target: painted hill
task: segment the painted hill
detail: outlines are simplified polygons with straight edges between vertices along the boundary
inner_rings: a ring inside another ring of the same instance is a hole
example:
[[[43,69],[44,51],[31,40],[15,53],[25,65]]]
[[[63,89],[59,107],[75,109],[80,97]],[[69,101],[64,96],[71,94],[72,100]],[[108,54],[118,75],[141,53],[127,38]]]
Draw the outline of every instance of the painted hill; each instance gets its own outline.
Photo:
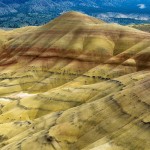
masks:
[[[141,24],[139,25],[130,25],[130,27],[132,27],[146,32],[150,32],[150,24]]]
[[[29,149],[36,150],[99,150],[103,149],[108,150],[150,150],[150,144],[149,140],[150,104],[150,42],[150,34],[128,27],[115,24],[108,24],[102,21],[77,12],[69,12],[57,18],[45,25],[37,27],[27,27],[9,31],[0,31],[4,35],[0,37],[1,44],[0,49],[0,142],[1,150],[15,150],[20,149],[25,150]]]

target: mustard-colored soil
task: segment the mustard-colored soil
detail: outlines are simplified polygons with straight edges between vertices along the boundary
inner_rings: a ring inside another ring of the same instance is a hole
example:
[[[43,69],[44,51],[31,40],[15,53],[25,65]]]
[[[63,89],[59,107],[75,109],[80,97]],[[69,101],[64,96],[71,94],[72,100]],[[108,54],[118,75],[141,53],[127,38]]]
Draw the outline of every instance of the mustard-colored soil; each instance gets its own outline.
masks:
[[[4,150],[150,150],[150,53],[150,34],[132,28],[114,24],[108,24],[100,20],[75,12],[69,12],[57,18],[48,24],[38,27],[28,27],[7,31],[0,30],[0,149]]]

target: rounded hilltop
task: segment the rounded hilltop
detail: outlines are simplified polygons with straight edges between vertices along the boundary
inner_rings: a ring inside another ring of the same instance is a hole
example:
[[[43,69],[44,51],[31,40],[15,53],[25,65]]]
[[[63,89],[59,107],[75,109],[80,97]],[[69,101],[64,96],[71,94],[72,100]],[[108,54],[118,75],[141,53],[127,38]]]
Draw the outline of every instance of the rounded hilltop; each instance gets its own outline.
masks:
[[[68,11],[63,13],[62,14],[62,15],[66,15],[79,16],[84,16],[82,15],[87,16],[86,14],[76,11]]]
[[[92,19],[96,21],[101,21],[99,22],[103,23],[105,22],[101,20],[88,15],[77,11],[67,11],[69,12],[61,13],[63,14],[59,17],[65,17],[63,18],[68,17],[72,17],[73,20],[74,17],[79,19],[83,18],[87,19],[88,17],[91,21]]]
[[[54,24],[62,23],[62,25],[67,24],[65,23],[69,24],[73,24],[73,23],[77,25],[80,23],[89,24],[100,24],[105,23],[105,22],[101,20],[87,15],[79,12],[74,11],[70,11],[62,14],[58,17],[52,21],[48,23],[45,25],[43,26],[46,27],[47,27],[53,23]]]

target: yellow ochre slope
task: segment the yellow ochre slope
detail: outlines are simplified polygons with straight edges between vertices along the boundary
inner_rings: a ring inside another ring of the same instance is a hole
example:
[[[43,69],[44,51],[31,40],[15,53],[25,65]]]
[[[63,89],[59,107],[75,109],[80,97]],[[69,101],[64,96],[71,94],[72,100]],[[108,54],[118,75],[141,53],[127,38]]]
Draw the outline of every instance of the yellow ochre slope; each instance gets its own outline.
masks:
[[[150,150],[150,48],[150,34],[128,27],[115,24],[109,24],[95,18],[76,12],[68,12],[55,19],[49,23],[38,27],[26,27],[9,31],[0,30],[0,149],[4,150]]]

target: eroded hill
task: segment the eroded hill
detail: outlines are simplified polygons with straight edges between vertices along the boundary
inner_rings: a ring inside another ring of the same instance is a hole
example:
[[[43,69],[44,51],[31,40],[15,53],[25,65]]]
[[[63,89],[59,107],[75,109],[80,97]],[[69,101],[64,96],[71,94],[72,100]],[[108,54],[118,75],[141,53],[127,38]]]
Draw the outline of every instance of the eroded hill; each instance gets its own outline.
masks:
[[[140,24],[138,25],[130,25],[130,27],[132,27],[146,32],[150,32],[150,24]]]
[[[150,69],[150,34],[132,28],[114,24],[108,24],[100,20],[75,12],[69,12],[57,18],[51,22],[45,25],[37,27],[27,27],[10,31],[0,31],[0,44],[0,109],[0,144],[1,150],[25,150],[29,149],[36,150],[131,150],[150,150],[150,128],[149,124],[150,120]]]

